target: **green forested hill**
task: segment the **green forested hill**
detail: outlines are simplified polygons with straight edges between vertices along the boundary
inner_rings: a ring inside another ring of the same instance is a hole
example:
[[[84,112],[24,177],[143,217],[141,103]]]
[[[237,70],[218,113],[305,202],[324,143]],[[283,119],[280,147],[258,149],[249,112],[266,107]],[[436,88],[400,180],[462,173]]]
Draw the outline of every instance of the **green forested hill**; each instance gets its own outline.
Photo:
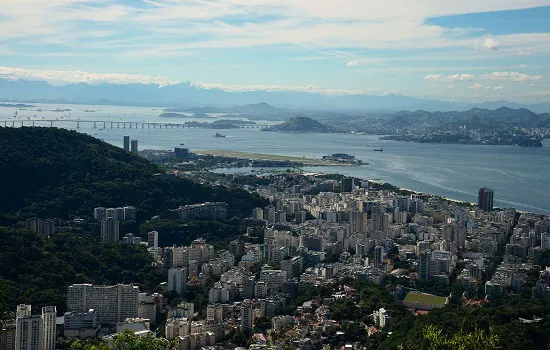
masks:
[[[90,216],[94,207],[135,205],[141,218],[147,218],[164,210],[182,205],[210,201],[223,201],[228,203],[232,214],[248,214],[254,207],[265,204],[262,199],[239,189],[213,188],[199,185],[188,180],[158,175],[162,172],[157,166],[137,156],[89,136],[77,132],[54,128],[25,128],[0,128],[0,198],[6,199],[0,202],[0,224],[8,224],[32,216],[69,218],[74,215]]]
[[[48,238],[36,234],[9,228],[0,228],[0,301],[7,300],[13,310],[16,304],[23,303],[33,304],[33,308],[48,305],[55,305],[60,313],[66,309],[66,292],[68,285],[75,283],[111,284],[124,283],[136,283],[145,291],[150,291],[166,278],[151,266],[152,259],[145,248],[129,245],[119,244],[105,245],[97,242],[88,237],[69,234],[57,234]]]

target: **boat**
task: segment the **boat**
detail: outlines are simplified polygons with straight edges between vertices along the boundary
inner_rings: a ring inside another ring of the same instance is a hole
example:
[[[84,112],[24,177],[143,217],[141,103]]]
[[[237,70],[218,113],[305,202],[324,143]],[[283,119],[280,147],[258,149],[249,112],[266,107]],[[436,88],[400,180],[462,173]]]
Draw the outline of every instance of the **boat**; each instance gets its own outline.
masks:
[[[180,143],[180,146],[183,146],[184,144],[185,143]]]
[[[382,149],[374,149],[374,151],[378,152],[382,152],[384,150]]]
[[[214,136],[214,137],[221,138],[225,138],[226,136],[222,134],[218,133],[217,132]]]

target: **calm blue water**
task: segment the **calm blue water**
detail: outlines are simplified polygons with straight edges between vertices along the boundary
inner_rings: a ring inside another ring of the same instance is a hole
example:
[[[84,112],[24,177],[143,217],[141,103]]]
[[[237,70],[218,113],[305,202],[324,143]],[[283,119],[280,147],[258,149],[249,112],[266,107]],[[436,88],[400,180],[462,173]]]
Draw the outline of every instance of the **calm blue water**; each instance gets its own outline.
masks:
[[[550,185],[550,142],[546,141],[545,147],[537,149],[502,146],[451,145],[420,144],[380,140],[375,136],[344,134],[287,134],[264,132],[254,129],[223,130],[227,138],[213,138],[214,131],[203,129],[111,129],[99,130],[87,125],[79,130],[118,146],[122,145],[122,137],[126,134],[139,141],[139,148],[171,149],[182,143],[192,150],[229,150],[317,158],[336,152],[345,152],[371,164],[359,167],[327,167],[305,168],[312,171],[342,174],[371,179],[378,179],[402,187],[475,203],[479,187],[489,187],[495,190],[495,204],[504,207],[514,207],[521,210],[550,213],[550,201],[547,196]],[[106,120],[159,121],[158,115],[161,111],[150,108],[59,105],[40,105],[43,110],[47,107],[72,109],[70,117],[67,112],[51,112],[19,111],[19,120],[36,115],[38,119],[56,117]],[[6,120],[15,113],[13,108],[0,108],[0,120]],[[74,123],[60,123],[59,126],[75,129]],[[383,148],[384,152],[373,152],[374,148]],[[184,122],[189,120],[163,120],[162,121]],[[83,112],[84,109],[93,109],[97,112]]]

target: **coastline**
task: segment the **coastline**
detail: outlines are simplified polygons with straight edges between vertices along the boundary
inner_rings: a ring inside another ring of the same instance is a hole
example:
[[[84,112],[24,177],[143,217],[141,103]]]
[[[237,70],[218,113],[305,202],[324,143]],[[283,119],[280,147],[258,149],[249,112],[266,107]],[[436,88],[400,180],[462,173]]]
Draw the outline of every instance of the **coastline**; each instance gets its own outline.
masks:
[[[326,160],[300,157],[276,155],[244,152],[240,151],[218,150],[198,150],[192,152],[199,155],[206,155],[250,160],[265,161],[273,161],[290,162],[298,164],[302,166],[319,166],[342,167],[360,166],[361,165],[348,163],[327,161]],[[367,163],[363,163],[362,165],[367,165]]]

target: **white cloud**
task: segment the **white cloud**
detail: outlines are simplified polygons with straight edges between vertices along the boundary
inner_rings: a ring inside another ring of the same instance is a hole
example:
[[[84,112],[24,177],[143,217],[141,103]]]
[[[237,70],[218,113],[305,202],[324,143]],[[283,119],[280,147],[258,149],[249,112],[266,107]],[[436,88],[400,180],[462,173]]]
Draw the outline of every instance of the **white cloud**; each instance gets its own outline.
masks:
[[[531,95],[535,96],[542,97],[550,96],[550,90],[545,90],[547,91],[537,91],[532,93]]]
[[[439,84],[434,84],[436,85],[431,85],[436,88],[440,88],[453,89],[454,87],[454,85],[448,84],[449,85]]]
[[[349,67],[356,67],[360,65],[360,62],[356,61],[350,61],[345,64]]]
[[[162,77],[156,77],[139,74],[99,73],[93,73],[82,71],[38,70],[10,67],[4,67],[0,66],[0,78],[12,80],[22,79],[31,80],[42,80],[57,85],[63,85],[71,83],[83,83],[94,84],[103,83],[122,84],[141,83],[146,84],[150,83],[162,86],[177,83]],[[374,88],[360,89],[346,89],[326,88],[314,85],[282,85],[252,84],[248,85],[228,84],[196,83],[192,84],[207,89],[217,88],[227,91],[241,91],[300,92],[320,93],[326,95],[387,95],[397,93],[393,90]]]
[[[97,39],[90,34],[96,30],[107,30],[117,36],[131,37],[144,50],[155,50],[160,46],[174,50],[202,48],[244,47],[278,45],[298,45],[313,48],[384,48],[391,49],[414,48],[471,47],[472,40],[461,34],[473,32],[468,28],[458,28],[448,29],[426,23],[426,19],[440,16],[530,8],[549,4],[548,0],[468,0],[454,1],[428,0],[420,1],[398,0],[375,1],[355,0],[327,1],[311,0],[147,0],[139,1],[105,0],[2,0],[10,5],[2,7],[2,15],[8,19],[0,22],[1,41],[10,38],[28,38],[39,44],[46,40],[60,40],[63,45],[72,45],[93,50]],[[480,47],[486,50],[512,46],[522,47],[522,51],[548,41],[544,35],[527,34],[523,37],[498,36],[477,38]],[[114,49],[123,50],[115,44]],[[83,26],[90,31],[83,31]]]
[[[492,72],[494,73],[484,74],[480,78],[485,80],[506,81],[523,82],[530,81],[534,81],[544,79],[543,75],[529,75],[521,73],[515,72]]]
[[[480,83],[476,83],[473,85],[467,87],[470,89],[480,90],[484,88],[483,85],[479,84]]]
[[[425,80],[434,81],[470,81],[474,79],[476,77],[472,74],[459,74],[449,75],[435,74],[425,75]]]
[[[397,93],[393,90],[382,89],[376,88],[372,88],[357,90],[359,89],[343,89],[325,88],[313,85],[279,85],[257,84],[238,85],[234,84],[223,84],[199,83],[199,85],[207,89],[211,89],[215,88],[227,91],[241,92],[248,91],[258,91],[281,92],[301,92],[318,93],[331,96],[352,95],[388,95]]]
[[[493,88],[495,91],[500,91],[504,90],[504,87],[502,86],[497,86]]]
[[[490,51],[497,51],[499,48],[499,43],[492,38],[487,38],[483,39],[476,39],[474,42],[474,46],[476,49]]]
[[[167,78],[159,77],[155,77],[138,74],[128,74],[110,73],[104,74],[79,71],[45,70],[38,70],[0,66],[0,77],[6,79],[15,80],[19,79],[32,80],[43,80],[51,83],[58,84],[77,83],[81,82],[93,84],[102,83],[115,83],[119,84],[140,83],[153,83],[163,85],[170,83]]]

